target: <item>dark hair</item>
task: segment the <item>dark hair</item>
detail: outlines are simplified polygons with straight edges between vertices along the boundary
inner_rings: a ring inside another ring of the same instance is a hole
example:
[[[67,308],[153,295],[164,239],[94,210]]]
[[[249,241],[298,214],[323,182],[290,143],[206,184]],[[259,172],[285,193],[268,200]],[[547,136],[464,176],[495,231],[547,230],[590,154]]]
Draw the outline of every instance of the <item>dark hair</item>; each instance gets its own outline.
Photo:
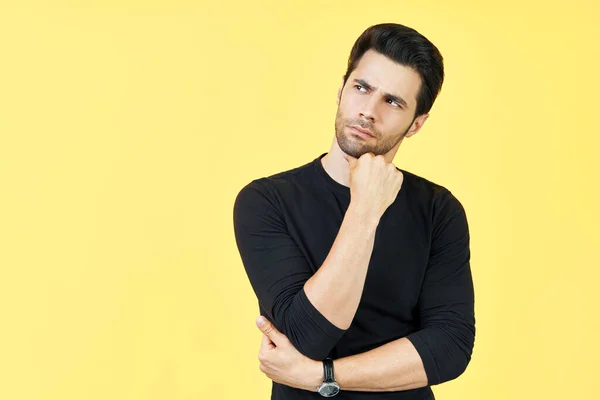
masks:
[[[366,51],[372,49],[400,64],[414,69],[421,76],[421,86],[416,99],[417,105],[414,117],[429,112],[440,90],[444,79],[443,58],[437,47],[426,38],[415,30],[400,24],[392,23],[384,23],[369,27],[363,32],[353,45],[348,61],[348,67],[344,79],[344,86],[351,73],[356,67],[359,61]]]

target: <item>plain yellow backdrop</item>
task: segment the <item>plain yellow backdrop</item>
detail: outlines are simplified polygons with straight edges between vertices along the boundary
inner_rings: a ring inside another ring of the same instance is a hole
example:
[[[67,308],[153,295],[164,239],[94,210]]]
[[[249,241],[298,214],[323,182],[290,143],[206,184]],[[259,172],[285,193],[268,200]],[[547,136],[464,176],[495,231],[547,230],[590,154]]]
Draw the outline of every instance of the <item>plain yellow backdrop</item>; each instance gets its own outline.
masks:
[[[240,260],[233,236],[232,209],[236,194],[248,181],[302,165],[328,150],[334,133],[335,99],[352,44],[364,29],[379,22],[397,22],[415,28],[437,45],[445,59],[446,81],[426,124],[417,135],[403,142],[394,164],[449,188],[465,206],[471,229],[471,265],[475,283],[477,332],[472,360],[463,376],[433,388],[438,399],[598,399],[599,316],[599,134],[600,8],[595,1],[422,1],[184,2],[115,0],[106,2],[1,2],[0,12],[0,398],[8,400],[143,399],[268,399],[271,382],[259,371],[257,358],[261,335],[254,323],[259,308]]]

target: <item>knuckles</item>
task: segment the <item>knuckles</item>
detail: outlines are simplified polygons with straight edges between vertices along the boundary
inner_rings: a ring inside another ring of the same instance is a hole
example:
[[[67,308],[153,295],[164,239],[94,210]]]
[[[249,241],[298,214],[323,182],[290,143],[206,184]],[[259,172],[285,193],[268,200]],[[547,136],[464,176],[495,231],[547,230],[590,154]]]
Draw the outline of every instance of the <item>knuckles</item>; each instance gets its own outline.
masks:
[[[271,333],[273,329],[272,325],[268,325],[265,329],[264,327],[263,333],[265,336],[269,336]]]

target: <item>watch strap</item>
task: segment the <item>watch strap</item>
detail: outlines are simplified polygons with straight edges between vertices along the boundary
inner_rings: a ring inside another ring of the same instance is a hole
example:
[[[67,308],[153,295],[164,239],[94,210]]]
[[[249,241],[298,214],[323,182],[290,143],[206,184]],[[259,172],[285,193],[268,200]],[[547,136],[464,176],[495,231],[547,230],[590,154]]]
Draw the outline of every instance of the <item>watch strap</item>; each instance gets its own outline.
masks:
[[[334,377],[333,360],[332,358],[326,358],[323,360],[324,374],[324,382],[333,382],[335,381]]]

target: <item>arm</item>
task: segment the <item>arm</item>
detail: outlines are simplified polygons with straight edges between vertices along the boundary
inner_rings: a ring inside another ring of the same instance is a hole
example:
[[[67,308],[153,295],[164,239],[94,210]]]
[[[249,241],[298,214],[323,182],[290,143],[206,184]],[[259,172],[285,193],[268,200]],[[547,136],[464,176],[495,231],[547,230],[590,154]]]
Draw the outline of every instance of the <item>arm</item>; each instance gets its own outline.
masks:
[[[363,290],[369,263],[374,246],[375,234],[379,219],[362,210],[351,201],[332,247],[322,266],[304,285],[304,289],[309,300],[327,319],[337,326],[345,330],[349,328],[359,305]]]
[[[466,216],[462,207],[456,198],[446,191],[437,200],[431,254],[419,300],[420,330],[366,352],[334,360],[335,377],[342,390],[365,391],[397,391],[438,384],[458,377],[466,368],[470,360],[474,343],[475,329],[474,306],[474,292],[470,266],[469,236]],[[322,365],[318,363],[310,367],[311,383],[323,381]]]
[[[420,320],[420,329],[406,336],[416,348],[423,362],[429,385],[436,385],[456,378],[464,372],[471,358],[475,336],[474,290],[470,264],[470,238],[467,218],[463,206],[448,190],[443,189],[434,202],[433,227],[429,261],[418,301],[418,313]]]
[[[427,376],[420,356],[410,341],[405,338],[400,338],[371,350],[363,353],[334,360],[334,375],[342,390],[378,392],[391,391],[398,391],[428,386]],[[321,371],[319,377],[322,383],[322,365],[319,365]]]
[[[342,390],[376,392],[408,390],[428,385],[426,374],[419,355],[413,345],[405,338],[401,338],[364,353],[334,360],[334,375]],[[261,316],[257,320],[257,325],[264,335],[259,353],[260,369],[267,377],[275,382],[288,386],[310,391],[314,391],[323,381],[324,376],[322,362],[311,359],[300,353],[293,345],[288,338],[276,329],[270,321],[263,321]]]
[[[324,359],[350,325],[359,303],[374,242],[375,232],[379,219],[375,219],[353,206],[348,209],[331,250],[323,264],[314,275],[303,254],[289,233],[275,195],[271,194],[268,188],[257,181],[253,181],[241,190],[236,199],[234,207],[234,227],[237,246],[253,289],[268,318],[281,332],[285,334],[298,350],[307,357],[318,360]],[[344,275],[346,279],[334,279]]]

